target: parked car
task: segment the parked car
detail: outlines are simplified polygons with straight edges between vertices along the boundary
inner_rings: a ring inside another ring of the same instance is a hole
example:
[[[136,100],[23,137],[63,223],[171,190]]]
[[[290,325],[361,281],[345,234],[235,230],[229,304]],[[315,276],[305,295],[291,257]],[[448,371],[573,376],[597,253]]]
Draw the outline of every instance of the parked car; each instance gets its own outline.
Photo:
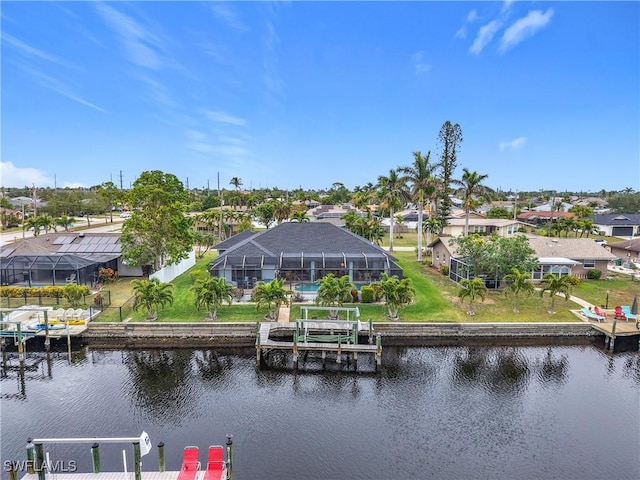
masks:
[[[131,217],[131,213],[129,212],[123,212],[120,214],[120,218],[126,219]]]
[[[607,240],[603,239],[595,239],[594,241],[598,244],[604,247],[605,246],[607,245]]]

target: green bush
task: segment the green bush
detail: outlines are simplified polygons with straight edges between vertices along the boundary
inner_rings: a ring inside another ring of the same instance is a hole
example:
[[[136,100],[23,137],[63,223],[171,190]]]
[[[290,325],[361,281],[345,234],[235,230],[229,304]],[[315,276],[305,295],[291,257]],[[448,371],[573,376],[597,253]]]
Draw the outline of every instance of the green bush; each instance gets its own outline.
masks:
[[[602,275],[602,271],[600,270],[594,269],[587,271],[587,278],[590,280],[598,280],[600,279]]]
[[[449,275],[450,267],[446,265],[442,265],[440,268],[440,273],[445,276],[447,276]]]
[[[361,287],[360,292],[361,302],[364,303],[374,303],[375,299],[375,290],[372,286],[365,285]]]

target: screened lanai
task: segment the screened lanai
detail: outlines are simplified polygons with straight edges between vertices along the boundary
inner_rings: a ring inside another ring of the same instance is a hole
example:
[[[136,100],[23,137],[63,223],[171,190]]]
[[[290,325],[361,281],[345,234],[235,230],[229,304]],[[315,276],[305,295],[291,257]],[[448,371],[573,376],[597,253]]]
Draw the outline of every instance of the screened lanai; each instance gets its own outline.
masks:
[[[314,284],[319,279],[330,273],[339,276],[348,275],[351,282],[358,284],[366,284],[379,280],[382,272],[402,278],[402,270],[388,254],[375,252],[365,253],[307,253],[303,252],[293,253],[281,252],[280,256],[273,256],[263,255],[259,256],[243,255],[236,256],[229,254],[221,257],[211,263],[211,273],[217,276],[224,276],[234,284],[243,288],[251,288],[259,281],[269,281],[275,278],[283,279],[292,284]]]
[[[0,270],[1,285],[39,286],[48,285],[64,285],[70,282],[81,284],[91,284],[97,281],[99,268],[105,266],[115,267],[117,255],[99,255],[83,256],[60,253],[52,253],[37,255],[19,255],[3,258]]]

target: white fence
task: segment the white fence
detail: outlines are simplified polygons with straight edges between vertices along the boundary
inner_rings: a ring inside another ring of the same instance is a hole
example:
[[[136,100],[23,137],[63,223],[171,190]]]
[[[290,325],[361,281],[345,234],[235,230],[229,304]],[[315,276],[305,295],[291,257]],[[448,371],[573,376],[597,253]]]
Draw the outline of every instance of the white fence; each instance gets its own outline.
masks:
[[[169,282],[188,270],[190,268],[195,265],[196,261],[196,256],[194,251],[190,251],[188,258],[183,260],[177,264],[166,266],[150,275],[150,278],[156,278],[164,283]]]

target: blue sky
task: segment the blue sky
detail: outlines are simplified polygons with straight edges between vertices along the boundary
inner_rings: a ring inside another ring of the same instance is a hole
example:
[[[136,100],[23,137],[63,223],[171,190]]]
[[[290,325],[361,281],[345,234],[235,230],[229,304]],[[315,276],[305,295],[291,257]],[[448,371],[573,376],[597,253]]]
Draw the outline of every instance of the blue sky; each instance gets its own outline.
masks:
[[[91,186],[110,180],[128,187],[142,171],[159,169],[173,174],[192,187],[220,186],[228,189],[231,177],[241,177],[244,188],[328,188],[337,181],[350,188],[372,182],[395,167],[411,164],[413,151],[432,152],[432,161],[439,159],[438,132],[446,119],[460,125],[464,136],[457,174],[465,167],[488,175],[487,185],[504,190],[598,191],[640,187],[640,2],[631,2],[165,2],[1,2],[2,186]]]

